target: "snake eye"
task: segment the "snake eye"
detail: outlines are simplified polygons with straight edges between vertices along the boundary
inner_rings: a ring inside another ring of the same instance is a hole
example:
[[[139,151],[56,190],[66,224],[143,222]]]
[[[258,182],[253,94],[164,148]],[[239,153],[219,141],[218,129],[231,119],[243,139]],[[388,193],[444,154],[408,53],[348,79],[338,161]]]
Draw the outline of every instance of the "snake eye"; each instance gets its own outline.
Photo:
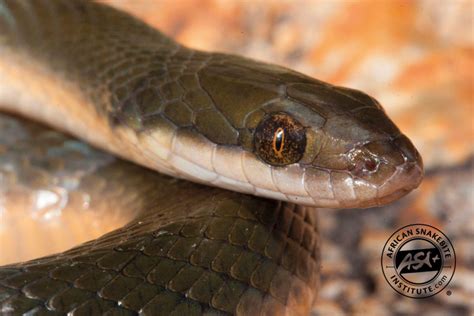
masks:
[[[288,114],[282,112],[278,112],[265,116],[256,128],[254,135],[254,143],[257,156],[266,163],[273,165],[285,165],[297,162],[301,159],[304,153],[306,145],[306,136],[305,129],[301,124]]]

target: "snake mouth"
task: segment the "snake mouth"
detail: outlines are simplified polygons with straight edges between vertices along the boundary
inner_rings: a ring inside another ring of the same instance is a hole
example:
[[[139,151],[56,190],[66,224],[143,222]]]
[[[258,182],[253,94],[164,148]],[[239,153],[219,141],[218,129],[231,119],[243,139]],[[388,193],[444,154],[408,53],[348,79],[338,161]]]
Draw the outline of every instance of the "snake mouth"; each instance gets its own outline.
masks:
[[[424,172],[421,164],[411,162],[407,162],[401,166],[397,167],[395,173],[381,186],[377,190],[377,197],[374,199],[370,199],[366,201],[360,201],[360,208],[369,207],[382,206],[390,203],[406,195],[419,186],[422,181]]]
[[[407,194],[421,184],[423,176],[423,163],[421,157],[416,149],[406,136],[400,134],[399,136],[383,140],[379,140],[355,146],[346,153],[347,169],[318,168],[317,166],[307,168],[305,172],[305,184],[306,190],[314,202],[314,206],[333,208],[365,208],[385,205]]]
[[[387,204],[407,194],[411,191],[419,186],[423,178],[424,173],[423,168],[423,162],[421,156],[408,138],[404,135],[400,135],[392,141],[402,156],[404,160],[403,164],[397,166],[394,174],[384,183],[378,188],[379,196],[379,205]]]

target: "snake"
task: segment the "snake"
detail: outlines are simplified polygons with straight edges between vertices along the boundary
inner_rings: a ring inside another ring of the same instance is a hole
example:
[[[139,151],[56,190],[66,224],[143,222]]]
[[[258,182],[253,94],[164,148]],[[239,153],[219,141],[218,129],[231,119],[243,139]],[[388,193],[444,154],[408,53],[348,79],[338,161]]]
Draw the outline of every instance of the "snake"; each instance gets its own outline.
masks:
[[[330,84],[284,67],[230,54],[195,50],[181,45],[135,17],[104,4],[80,0],[0,0],[0,110],[38,121],[65,132],[121,158],[95,172],[114,187],[139,174],[141,180],[130,186],[143,195],[125,206],[133,216],[129,223],[96,239],[57,254],[0,267],[0,313],[8,315],[92,315],[203,315],[307,315],[317,297],[321,257],[316,208],[364,208],[384,205],[400,198],[418,186],[423,178],[423,160],[414,145],[394,124],[378,101],[361,91]],[[119,194],[125,197],[135,195],[126,191]]]

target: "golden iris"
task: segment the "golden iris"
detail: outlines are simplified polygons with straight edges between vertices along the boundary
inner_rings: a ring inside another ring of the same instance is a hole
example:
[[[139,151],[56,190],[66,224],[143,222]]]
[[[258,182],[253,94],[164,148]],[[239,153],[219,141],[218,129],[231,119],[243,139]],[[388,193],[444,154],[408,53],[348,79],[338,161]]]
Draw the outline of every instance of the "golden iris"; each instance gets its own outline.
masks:
[[[255,153],[260,159],[269,164],[278,166],[290,164],[298,162],[302,157],[304,153],[306,145],[306,133],[305,129],[298,121],[288,114],[284,112],[275,112],[277,113],[268,114],[264,117],[257,127],[254,134],[254,141]]]

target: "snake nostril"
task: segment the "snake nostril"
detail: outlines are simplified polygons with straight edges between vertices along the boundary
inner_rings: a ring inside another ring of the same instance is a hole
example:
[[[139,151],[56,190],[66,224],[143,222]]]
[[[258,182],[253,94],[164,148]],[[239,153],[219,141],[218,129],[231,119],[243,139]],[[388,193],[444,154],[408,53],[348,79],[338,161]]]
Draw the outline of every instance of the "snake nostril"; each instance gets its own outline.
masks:
[[[350,152],[348,156],[351,162],[351,169],[352,173],[356,175],[360,175],[368,173],[372,173],[377,171],[379,167],[380,163],[379,159],[368,152],[360,149],[355,149]]]
[[[370,157],[364,161],[364,169],[369,172],[373,172],[377,170],[378,166],[378,163],[374,158]]]

